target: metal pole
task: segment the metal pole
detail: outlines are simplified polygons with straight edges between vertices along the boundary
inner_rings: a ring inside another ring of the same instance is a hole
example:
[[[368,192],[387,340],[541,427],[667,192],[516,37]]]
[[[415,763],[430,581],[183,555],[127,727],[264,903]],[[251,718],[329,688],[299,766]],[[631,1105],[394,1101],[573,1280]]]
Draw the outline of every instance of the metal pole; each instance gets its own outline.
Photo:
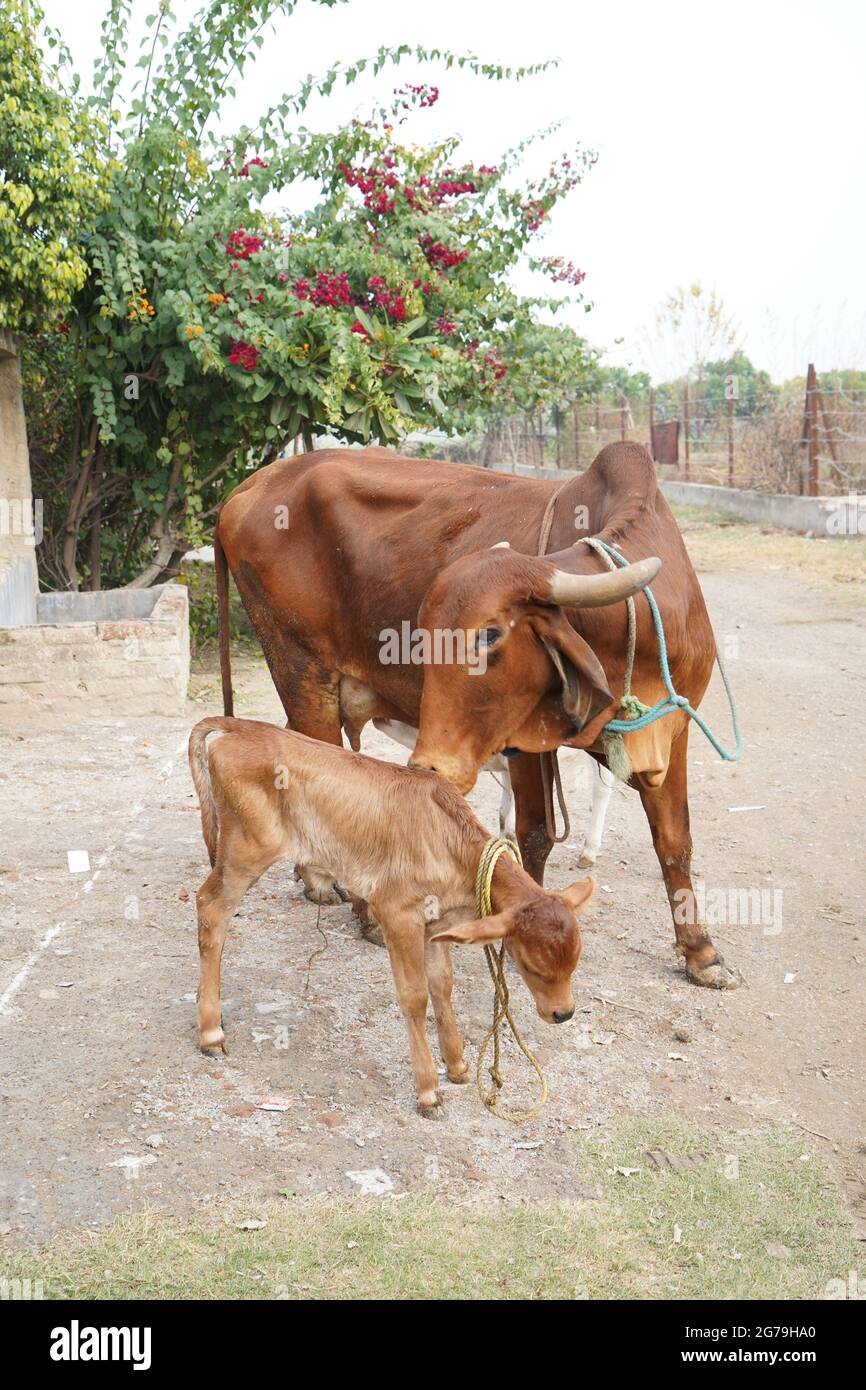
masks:
[[[621,393],[620,416],[620,429],[621,441],[624,442],[626,438],[626,424],[627,402],[625,393]]]
[[[806,399],[806,410],[808,453],[808,496],[818,496],[818,463],[817,378],[814,364],[810,363],[807,372]]]
[[[734,403],[733,396],[729,396],[727,400],[727,433],[728,455],[728,487],[734,487],[734,438],[733,431]]]
[[[574,446],[574,462],[576,471],[580,471],[580,453],[579,430],[579,407],[576,401],[573,406]]]
[[[650,451],[651,456],[655,460],[653,431],[654,429],[654,399],[652,387],[650,385],[648,393],[648,411],[649,421]]]
[[[689,399],[689,392],[688,381],[684,386],[683,408],[684,410],[684,449],[685,477],[688,481],[690,469],[690,444]]]

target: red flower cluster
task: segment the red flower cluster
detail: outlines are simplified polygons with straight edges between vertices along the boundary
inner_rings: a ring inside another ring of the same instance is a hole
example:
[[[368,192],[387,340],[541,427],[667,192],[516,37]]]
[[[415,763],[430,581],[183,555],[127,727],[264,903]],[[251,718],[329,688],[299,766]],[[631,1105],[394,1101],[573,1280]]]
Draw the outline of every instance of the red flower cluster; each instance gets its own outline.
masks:
[[[313,285],[306,277],[296,281],[293,288],[295,297],[301,300],[309,300],[313,305],[338,308],[351,305],[355,302],[351,293],[347,275],[344,271],[337,274],[326,272],[319,272]]]
[[[449,269],[463,262],[469,256],[467,251],[458,251],[434,240],[431,235],[425,234],[418,239],[429,265],[439,269]]]
[[[357,320],[352,324],[351,331],[352,333],[360,335],[366,338],[369,338],[369,334],[366,328]]]
[[[394,211],[394,201],[393,192],[399,187],[399,180],[393,171],[394,161],[386,158],[384,162],[385,167],[353,168],[344,162],[339,162],[338,167],[346,183],[351,187],[357,187],[364,197],[364,205],[368,210],[384,215]]]
[[[585,278],[585,273],[575,267],[571,261],[567,262],[561,257],[544,257],[541,263],[551,278],[556,283],[568,283],[574,286],[579,286]]]
[[[540,198],[521,205],[521,208],[526,218],[528,229],[533,232],[538,229],[547,214],[547,210]]]
[[[447,320],[444,316],[440,316],[436,321],[435,325],[438,332],[446,336],[453,335],[457,329],[456,323]]]
[[[494,352],[486,353],[483,359],[483,363],[488,370],[494,382],[497,382],[503,379],[507,373],[507,366]]]
[[[241,340],[230,340],[228,360],[234,365],[243,367],[247,372],[253,372],[256,367],[258,352],[257,347]]]
[[[406,309],[404,296],[388,288],[382,277],[370,277],[366,283],[372,294],[373,306],[383,309],[387,316],[396,320],[404,320],[406,316]]]
[[[475,339],[469,342],[463,351],[466,358],[470,361],[478,363],[479,374],[484,385],[491,386],[504,378],[507,373],[507,365],[492,351],[488,352],[479,359],[478,354],[479,340]]]
[[[408,110],[416,103],[422,109],[434,106],[438,100],[440,93],[438,87],[426,84],[408,85],[394,90],[394,95],[402,99],[401,103],[402,109]]]
[[[242,226],[228,236],[225,246],[226,254],[238,260],[247,260],[264,248],[264,242],[257,236],[253,234],[247,234]]]
[[[256,157],[245,162],[238,172],[240,177],[248,177],[250,167],[257,166],[263,168],[267,168],[268,164],[260,158]]]

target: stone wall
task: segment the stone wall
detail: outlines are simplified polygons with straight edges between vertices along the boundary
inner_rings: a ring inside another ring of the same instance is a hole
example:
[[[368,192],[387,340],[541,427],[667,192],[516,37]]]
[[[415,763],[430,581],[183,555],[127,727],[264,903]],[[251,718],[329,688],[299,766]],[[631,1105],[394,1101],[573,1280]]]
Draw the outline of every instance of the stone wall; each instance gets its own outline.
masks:
[[[37,624],[0,629],[0,730],[11,732],[23,726],[54,721],[77,722],[90,718],[178,715],[184,712],[189,672],[188,594],[184,585],[168,584],[149,589],[40,595],[37,601]]]

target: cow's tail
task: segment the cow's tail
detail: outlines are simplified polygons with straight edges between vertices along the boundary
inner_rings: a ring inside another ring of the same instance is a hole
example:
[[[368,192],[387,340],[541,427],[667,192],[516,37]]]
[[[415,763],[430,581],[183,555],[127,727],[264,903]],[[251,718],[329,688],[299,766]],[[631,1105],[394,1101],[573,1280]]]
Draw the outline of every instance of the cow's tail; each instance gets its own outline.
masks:
[[[188,747],[189,762],[192,778],[199,801],[203,836],[208,850],[211,866],[215,865],[219,833],[219,820],[213,792],[207,749],[207,737],[211,732],[230,732],[238,722],[230,718],[215,716],[200,721],[191,731]]]
[[[229,576],[227,561],[219,537],[219,520],[214,530],[214,556],[218,617],[218,642],[224,714],[230,718],[233,714],[233,696],[231,672],[230,645]]]

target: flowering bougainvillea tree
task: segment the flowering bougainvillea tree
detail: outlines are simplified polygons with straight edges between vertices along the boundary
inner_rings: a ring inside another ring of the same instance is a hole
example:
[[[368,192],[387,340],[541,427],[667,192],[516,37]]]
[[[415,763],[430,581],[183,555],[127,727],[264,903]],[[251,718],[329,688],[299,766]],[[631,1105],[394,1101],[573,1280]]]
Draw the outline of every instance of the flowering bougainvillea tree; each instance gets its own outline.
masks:
[[[457,156],[457,139],[418,146],[405,131],[440,100],[432,83],[404,83],[375,111],[332,132],[311,131],[302,122],[310,97],[407,59],[470,67],[481,77],[527,76],[447,53],[396,47],[330,72],[278,101],[257,124],[228,138],[217,129],[221,103],[263,41],[269,19],[294,7],[269,0],[211,0],[186,32],[172,33],[166,0],[150,18],[139,89],[125,108],[120,101],[129,0],[110,0],[91,111],[106,133],[103,161],[111,203],[95,212],[81,239],[90,272],[62,326],[70,378],[76,389],[72,443],[59,496],[66,504],[54,582],[99,582],[100,569],[110,582],[152,583],[174,570],[185,548],[203,539],[218,501],[244,472],[296,436],[393,443],[417,427],[461,428],[523,386],[520,342],[542,301],[518,298],[507,276],[543,227],[555,203],[579,181],[587,160],[565,156],[531,184],[516,171],[521,150],[476,166]],[[562,287],[577,287],[580,274],[564,261],[532,260]],[[573,366],[577,371],[583,344],[573,333]],[[299,188],[318,190],[301,208]]]

